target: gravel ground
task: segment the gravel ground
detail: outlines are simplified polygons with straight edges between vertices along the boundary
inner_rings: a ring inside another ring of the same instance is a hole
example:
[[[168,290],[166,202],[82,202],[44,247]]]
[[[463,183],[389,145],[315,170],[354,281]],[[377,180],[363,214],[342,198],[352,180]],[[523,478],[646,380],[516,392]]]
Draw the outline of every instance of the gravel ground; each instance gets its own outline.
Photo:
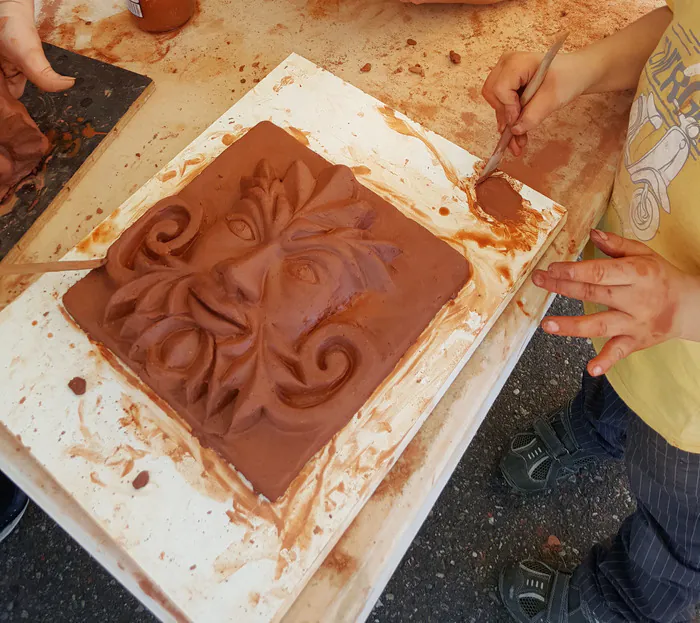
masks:
[[[538,331],[492,409],[368,620],[377,623],[394,621],[498,623],[510,621],[496,598],[497,571],[504,563],[528,556],[542,556],[563,568],[573,568],[593,543],[615,532],[622,519],[632,510],[632,504],[621,464],[604,465],[571,479],[561,490],[547,497],[524,498],[510,493],[500,479],[496,465],[509,438],[537,416],[548,412],[576,393],[582,368],[593,351],[585,341],[555,339]],[[135,623],[154,622],[154,618],[48,517],[32,503],[19,529],[0,545],[0,621]],[[555,303],[556,313],[580,314],[579,304],[560,300]],[[547,545],[560,542],[559,548]]]

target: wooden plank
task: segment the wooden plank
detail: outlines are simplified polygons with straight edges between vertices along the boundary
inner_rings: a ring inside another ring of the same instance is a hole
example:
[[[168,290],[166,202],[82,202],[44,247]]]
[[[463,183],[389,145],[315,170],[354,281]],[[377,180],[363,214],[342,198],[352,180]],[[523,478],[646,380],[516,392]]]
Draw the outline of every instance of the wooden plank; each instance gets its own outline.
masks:
[[[12,263],[41,229],[61,207],[72,186],[76,185],[119,133],[119,128],[131,118],[152,92],[153,83],[150,78],[44,43],[44,50],[48,59],[58,73],[79,76],[73,88],[60,93],[44,93],[29,83],[22,100],[34,120],[51,141],[52,151],[38,173],[24,180],[15,192],[7,198],[3,206],[12,205],[11,212],[0,217],[0,258]],[[26,231],[25,240],[17,244]],[[5,289],[0,280],[0,291]]]
[[[468,203],[478,159],[298,56],[292,56],[116,211],[66,258],[101,257],[110,243],[151,205],[181,188],[249,127],[267,118],[284,127],[330,161],[356,167],[362,182],[394,203],[396,207],[468,256],[474,275],[454,301],[442,309],[409,352],[348,425],[312,459],[284,497],[274,504],[254,497],[243,480],[210,451],[206,451],[144,392],[129,386],[121,371],[105,364],[85,336],[64,314],[58,299],[81,275],[60,274],[46,275],[0,315],[0,337],[9,347],[0,362],[5,371],[0,384],[8,402],[0,419],[83,507],[89,510],[148,578],[191,620],[201,620],[212,610],[218,620],[278,620],[400,455],[488,331],[537,260],[564,223],[564,209],[524,186],[520,192],[539,216],[530,223],[537,235],[532,243],[503,252],[512,236],[496,221],[483,220]],[[200,480],[217,476],[221,490],[205,495],[192,490],[191,480],[179,471],[181,454],[175,459],[164,449],[157,431],[186,448]],[[135,494],[123,462],[151,473],[151,484]],[[69,377],[78,375],[88,379],[93,391],[78,399],[64,387]],[[124,425],[124,402],[137,406],[139,426]],[[46,418],[48,411],[66,413],[60,420]],[[483,235],[494,239],[491,245],[482,246]],[[449,204],[449,216],[437,208]]]

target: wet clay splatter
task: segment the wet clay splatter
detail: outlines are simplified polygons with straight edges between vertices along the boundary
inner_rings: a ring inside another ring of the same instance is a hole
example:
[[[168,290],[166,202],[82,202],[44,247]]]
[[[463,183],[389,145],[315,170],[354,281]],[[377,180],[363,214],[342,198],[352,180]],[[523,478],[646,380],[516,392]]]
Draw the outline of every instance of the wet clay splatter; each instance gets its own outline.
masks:
[[[340,583],[345,583],[346,579],[354,573],[358,567],[358,560],[340,549],[339,544],[335,547],[326,558],[321,567],[334,575],[334,580]]]
[[[292,126],[287,126],[286,131],[302,144],[308,147],[310,143],[309,139],[310,133],[297,128]]]

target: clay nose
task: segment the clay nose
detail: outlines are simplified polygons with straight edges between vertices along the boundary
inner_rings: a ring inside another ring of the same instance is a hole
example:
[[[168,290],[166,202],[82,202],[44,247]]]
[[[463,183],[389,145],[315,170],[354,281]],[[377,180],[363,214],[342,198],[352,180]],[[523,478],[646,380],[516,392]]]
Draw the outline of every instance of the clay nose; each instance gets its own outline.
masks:
[[[267,245],[238,258],[227,261],[218,269],[229,292],[238,291],[248,302],[257,303],[262,299],[267,274],[272,264],[278,261],[276,250],[276,245]]]

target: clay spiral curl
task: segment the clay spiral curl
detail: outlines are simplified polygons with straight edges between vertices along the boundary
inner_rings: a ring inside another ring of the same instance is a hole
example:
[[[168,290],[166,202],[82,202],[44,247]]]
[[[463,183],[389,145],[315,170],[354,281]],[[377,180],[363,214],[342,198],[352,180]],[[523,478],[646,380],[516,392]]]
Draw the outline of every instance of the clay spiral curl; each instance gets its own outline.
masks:
[[[111,246],[107,255],[107,273],[119,286],[128,283],[135,277],[161,265],[175,265],[174,260],[188,248],[200,231],[203,213],[201,205],[193,206],[177,196],[165,198],[154,205],[149,212],[123,234],[116,243]]]

